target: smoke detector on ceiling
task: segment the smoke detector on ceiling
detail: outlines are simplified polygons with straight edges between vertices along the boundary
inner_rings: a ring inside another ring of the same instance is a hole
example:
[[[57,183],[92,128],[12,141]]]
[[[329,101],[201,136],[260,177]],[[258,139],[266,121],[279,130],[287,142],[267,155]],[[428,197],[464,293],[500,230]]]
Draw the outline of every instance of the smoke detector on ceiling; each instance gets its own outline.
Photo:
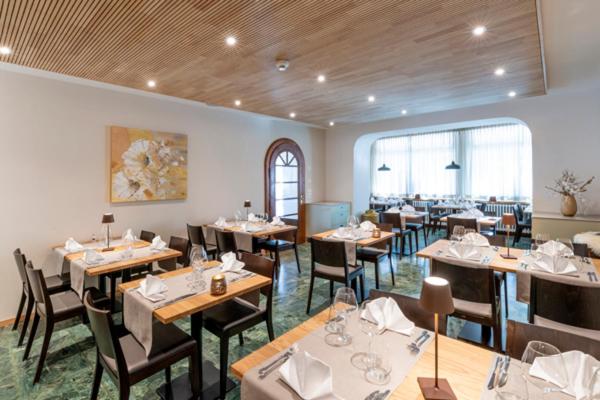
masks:
[[[281,59],[276,61],[276,66],[277,70],[282,72],[287,70],[289,66],[289,62],[290,61]]]

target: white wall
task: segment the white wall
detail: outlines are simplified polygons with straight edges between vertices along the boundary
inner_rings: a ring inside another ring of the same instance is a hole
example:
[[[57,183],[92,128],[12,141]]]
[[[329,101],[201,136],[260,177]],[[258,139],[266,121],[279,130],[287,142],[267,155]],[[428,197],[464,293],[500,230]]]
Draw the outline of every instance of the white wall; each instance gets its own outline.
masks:
[[[539,212],[559,212],[559,200],[543,187],[551,185],[564,169],[569,169],[582,179],[595,175],[599,180],[594,182],[585,196],[586,204],[585,214],[600,214],[600,159],[598,151],[600,147],[600,89],[576,90],[561,89],[551,91],[549,95],[532,98],[516,99],[496,104],[406,117],[390,120],[347,126],[340,125],[328,130],[326,136],[326,199],[353,201],[355,211],[360,212],[367,208],[370,190],[369,161],[369,148],[373,138],[370,134],[376,133],[380,136],[396,131],[479,120],[503,118],[515,118],[526,123],[532,132],[533,158],[533,197],[534,209]]]
[[[276,138],[289,137],[301,145],[306,161],[306,201],[324,200],[324,134],[322,130],[297,123],[157,96],[148,96],[132,91],[94,84],[83,84],[31,75],[18,68],[3,66],[0,70],[0,126],[2,142],[0,146],[0,181],[3,185],[0,204],[3,214],[0,235],[0,321],[14,317],[21,286],[11,252],[19,246],[38,267],[44,262],[51,245],[61,244],[69,236],[84,240],[99,232],[102,212],[113,211],[116,219],[114,231],[119,232],[128,227],[151,230],[167,238],[172,234],[184,234],[186,223],[206,223],[221,215],[230,216],[242,206],[243,199],[251,199],[256,210],[262,209],[264,192],[263,166],[266,149]],[[188,198],[184,201],[161,202],[127,205],[111,205],[108,200],[107,125],[143,128],[188,134]]]

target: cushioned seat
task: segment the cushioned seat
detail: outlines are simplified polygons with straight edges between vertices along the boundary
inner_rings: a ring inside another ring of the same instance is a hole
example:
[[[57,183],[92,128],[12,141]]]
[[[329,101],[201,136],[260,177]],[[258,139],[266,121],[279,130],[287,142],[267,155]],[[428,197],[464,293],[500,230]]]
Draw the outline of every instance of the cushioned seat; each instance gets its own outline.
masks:
[[[250,303],[242,299],[234,299],[218,305],[207,310],[203,314],[205,327],[210,331],[214,328],[221,330],[227,330],[232,324],[240,324],[264,312],[265,310]]]
[[[289,247],[290,249],[293,247],[293,243],[285,240],[272,239],[268,239],[261,243],[264,248],[273,248],[273,252],[276,247],[280,248],[281,251],[285,247]]]
[[[471,315],[482,316],[480,317],[488,318],[492,318],[492,308],[491,304],[483,303],[472,302],[454,298],[453,300],[454,302],[455,312],[460,313],[467,313]]]
[[[356,250],[357,258],[368,257],[377,257],[386,256],[390,253],[387,249],[383,249],[370,247],[361,247]]]
[[[344,278],[345,274],[344,268],[338,267],[333,267],[316,264],[314,269],[316,273],[324,274],[341,278]],[[354,272],[358,270],[363,267],[357,267],[348,265],[348,271],[349,275],[353,274]]]
[[[50,295],[50,300],[52,303],[52,308],[55,316],[69,314],[81,314],[84,310],[83,304],[76,292],[72,291],[63,292]],[[37,309],[41,315],[46,315],[46,308],[44,303],[37,303]]]

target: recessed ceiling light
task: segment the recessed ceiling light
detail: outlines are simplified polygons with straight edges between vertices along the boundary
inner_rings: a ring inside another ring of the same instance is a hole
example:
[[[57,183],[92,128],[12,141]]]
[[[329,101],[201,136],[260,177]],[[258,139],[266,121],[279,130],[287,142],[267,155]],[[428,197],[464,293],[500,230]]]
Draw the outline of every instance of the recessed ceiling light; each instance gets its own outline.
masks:
[[[473,35],[478,36],[480,36],[484,34],[487,30],[485,26],[476,26],[472,31]]]
[[[505,73],[506,72],[504,68],[498,67],[500,68],[497,68],[494,72],[496,76],[503,76]]]
[[[241,106],[241,100],[235,100],[234,103],[236,107],[237,105],[237,107]]]
[[[508,91],[508,96],[511,97],[511,98],[516,96],[518,94],[514,91],[510,91],[509,93]]]
[[[368,102],[372,103],[375,102],[375,96],[373,95],[369,95],[367,98]]]
[[[406,115],[407,114],[407,110],[406,109],[402,109],[401,111],[402,115]]]
[[[3,55],[9,55],[13,52],[12,51],[9,47],[3,46],[1,47],[0,48],[0,54]]]
[[[292,112],[289,114],[290,118],[295,118],[296,117],[296,113],[294,112]]]
[[[226,44],[229,46],[233,46],[237,43],[237,39],[236,38],[232,36],[228,36],[225,40]]]
[[[156,82],[154,80],[150,80],[147,82],[147,86],[151,88],[157,87],[156,86]]]
[[[330,121],[329,124],[329,126],[334,126],[335,124],[335,122],[334,121]]]
[[[319,75],[318,74],[317,81],[320,82],[325,82],[326,80],[326,79],[325,75],[321,75],[323,74]]]

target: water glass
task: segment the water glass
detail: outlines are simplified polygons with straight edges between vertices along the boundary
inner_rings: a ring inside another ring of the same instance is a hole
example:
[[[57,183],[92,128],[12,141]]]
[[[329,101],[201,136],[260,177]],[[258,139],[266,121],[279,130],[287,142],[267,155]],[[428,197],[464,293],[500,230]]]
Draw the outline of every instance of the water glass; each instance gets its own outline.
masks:
[[[378,326],[376,323],[361,317],[371,301],[364,301],[360,307],[358,315],[359,323],[361,327],[361,331],[367,335],[369,340],[368,347],[366,352],[356,352],[351,358],[352,365],[359,369],[364,370],[368,369],[369,365],[372,365],[375,361],[376,356],[373,351],[373,338],[379,331]]]
[[[455,225],[453,229],[452,235],[455,236],[461,237],[464,236],[465,232],[465,227],[461,225]]]
[[[352,341],[352,337],[346,331],[347,322],[353,312],[357,310],[357,301],[354,291],[350,288],[343,287],[338,289],[335,296],[333,304],[335,314],[335,318],[337,326],[337,332],[331,333],[326,336],[326,343],[332,346],[339,347],[349,345]]]
[[[377,385],[384,385],[389,383],[392,369],[392,357],[394,353],[388,345],[381,340],[374,344],[374,352],[373,356],[368,358],[369,361],[364,375],[366,380],[371,383]]]
[[[348,219],[347,224],[349,228],[355,229],[359,226],[359,222],[357,217],[354,215],[352,215],[348,217]]]
[[[508,382],[501,387],[497,385],[495,389],[496,393],[496,398],[499,400],[527,400],[529,397],[528,385],[525,377],[521,374],[509,374]]]

